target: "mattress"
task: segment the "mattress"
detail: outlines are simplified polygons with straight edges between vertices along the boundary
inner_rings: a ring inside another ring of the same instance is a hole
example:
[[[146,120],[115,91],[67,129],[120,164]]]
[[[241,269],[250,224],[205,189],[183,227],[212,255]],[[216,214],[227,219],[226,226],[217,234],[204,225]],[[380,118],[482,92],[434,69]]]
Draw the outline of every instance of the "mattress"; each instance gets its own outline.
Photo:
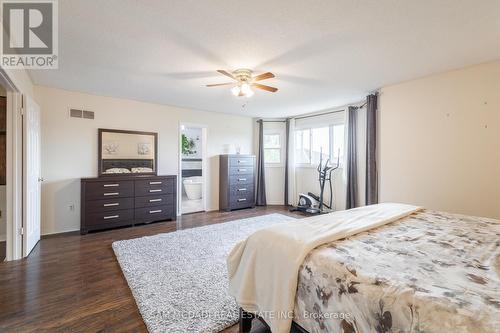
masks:
[[[335,333],[370,332],[384,333],[389,332],[452,332],[456,333],[467,332],[500,332],[500,221],[496,220],[458,215],[426,210],[403,219],[395,223],[316,248],[306,258],[299,272],[298,287],[294,312],[294,321],[310,333],[323,332]]]

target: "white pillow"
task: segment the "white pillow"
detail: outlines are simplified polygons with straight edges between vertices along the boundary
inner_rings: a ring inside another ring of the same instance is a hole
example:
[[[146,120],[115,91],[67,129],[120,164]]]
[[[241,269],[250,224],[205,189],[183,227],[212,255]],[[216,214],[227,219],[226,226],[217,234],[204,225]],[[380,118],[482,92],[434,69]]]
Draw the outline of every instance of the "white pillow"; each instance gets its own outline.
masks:
[[[112,169],[108,169],[104,172],[107,174],[119,174],[130,173],[132,172],[128,169],[124,168],[110,168]]]
[[[132,173],[142,173],[153,172],[153,169],[152,168],[144,167],[136,167],[131,169],[132,171]]]

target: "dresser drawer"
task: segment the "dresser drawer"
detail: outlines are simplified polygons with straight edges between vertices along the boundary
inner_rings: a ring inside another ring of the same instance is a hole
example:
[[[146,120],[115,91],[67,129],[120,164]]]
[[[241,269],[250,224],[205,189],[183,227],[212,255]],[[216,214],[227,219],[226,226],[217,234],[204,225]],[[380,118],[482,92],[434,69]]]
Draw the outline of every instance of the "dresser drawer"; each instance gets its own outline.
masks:
[[[253,191],[251,192],[243,192],[232,195],[230,200],[231,204],[245,203],[253,205],[254,199],[254,193]]]
[[[254,184],[254,175],[252,174],[248,174],[250,175],[231,175],[229,180],[229,184],[230,186],[246,184]]]
[[[175,186],[174,179],[166,179],[162,178],[157,180],[135,180],[135,196],[147,196],[151,195],[156,196],[167,194],[173,194],[175,190]]]
[[[240,167],[231,167],[229,171],[229,174],[232,175],[253,175],[254,173],[254,167],[252,166],[242,166]]]
[[[108,199],[88,201],[85,203],[87,212],[103,212],[121,210],[126,209],[130,209],[134,208],[134,198],[116,198],[114,199]]]
[[[85,186],[85,200],[94,200],[114,198],[127,197],[132,197],[134,194],[134,185],[133,181],[113,181],[111,178],[109,182],[97,182],[87,183]]]
[[[232,197],[244,195],[249,194],[254,194],[254,184],[240,184],[236,185],[232,185],[229,190],[230,192],[230,196]]]
[[[166,195],[162,195],[138,197],[135,198],[135,207],[138,208],[153,207],[157,206],[172,205],[174,204],[174,195],[172,194],[168,194]]]
[[[244,201],[242,202],[230,203],[229,208],[230,210],[248,208],[253,208],[255,205],[253,201]]]
[[[125,210],[119,210],[104,212],[99,212],[91,213],[87,214],[86,220],[85,222],[88,227],[99,226],[104,226],[109,225],[110,228],[118,224],[122,225],[122,224],[126,222],[130,222],[130,224],[133,224],[134,214],[134,209],[127,209]]]
[[[242,194],[232,196],[230,202],[230,209],[236,209],[252,207],[255,205],[255,200],[253,191],[248,193]]]
[[[241,156],[243,157],[233,157],[229,158],[229,166],[232,167],[237,167],[242,166],[246,167],[250,166],[254,166],[254,161],[256,160],[252,157],[245,157]]]
[[[164,220],[171,219],[173,218],[175,213],[173,205],[164,205],[162,206],[153,207],[145,208],[137,208],[135,211],[135,219],[136,223],[145,223]]]

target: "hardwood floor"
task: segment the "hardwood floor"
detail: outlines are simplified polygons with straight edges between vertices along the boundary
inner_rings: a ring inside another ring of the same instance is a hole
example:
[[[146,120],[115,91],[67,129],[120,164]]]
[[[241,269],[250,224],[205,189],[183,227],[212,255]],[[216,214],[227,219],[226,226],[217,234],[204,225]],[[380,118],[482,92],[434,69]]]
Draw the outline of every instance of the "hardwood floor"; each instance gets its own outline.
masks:
[[[89,234],[82,236],[76,233],[68,235],[58,235],[42,239],[28,258],[19,261],[0,263],[0,332],[147,332],[138,310],[112,250],[111,245],[114,241],[128,239],[200,226],[273,213],[280,213],[299,217],[294,213],[290,213],[285,206],[270,206],[232,212],[215,212],[186,215],[179,218],[177,222],[166,222]],[[239,330],[235,326],[223,331],[223,333],[235,333]],[[266,332],[261,325],[253,325],[257,327],[251,332]]]

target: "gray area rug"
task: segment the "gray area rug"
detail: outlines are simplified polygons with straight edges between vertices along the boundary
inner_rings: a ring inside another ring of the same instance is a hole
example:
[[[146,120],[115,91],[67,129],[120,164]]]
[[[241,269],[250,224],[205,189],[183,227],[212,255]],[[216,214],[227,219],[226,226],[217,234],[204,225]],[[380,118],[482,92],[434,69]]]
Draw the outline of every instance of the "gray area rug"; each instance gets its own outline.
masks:
[[[238,322],[238,307],[234,300],[228,293],[228,281],[226,263],[226,258],[235,244],[259,229],[294,219],[277,213],[268,215],[201,227],[134,239],[114,242],[113,249],[149,332],[159,333],[170,332],[216,333]]]

